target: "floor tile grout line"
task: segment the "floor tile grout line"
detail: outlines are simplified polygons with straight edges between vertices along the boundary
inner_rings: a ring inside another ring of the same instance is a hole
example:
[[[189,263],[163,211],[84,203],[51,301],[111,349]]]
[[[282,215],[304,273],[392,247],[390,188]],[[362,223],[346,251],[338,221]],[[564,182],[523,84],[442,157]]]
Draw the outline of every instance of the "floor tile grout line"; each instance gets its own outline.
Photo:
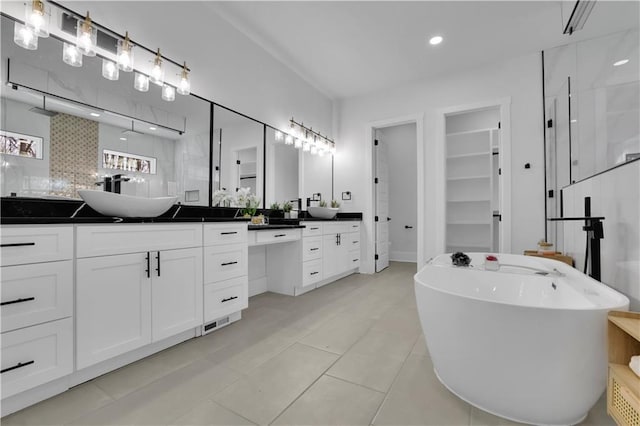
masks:
[[[330,372],[325,372],[324,375],[343,382],[347,383],[378,393],[382,394],[386,396],[387,391],[383,391],[369,387],[365,385],[348,380],[344,378],[339,377],[329,373]]]
[[[420,337],[420,335],[418,335],[411,350],[406,356],[401,366],[395,376],[388,390],[385,394],[385,396],[381,402],[369,423],[372,425],[374,424],[375,420],[379,414],[381,409],[384,405],[393,389],[393,387],[397,381],[399,375],[412,353],[416,343]]]
[[[208,399],[211,403],[216,404],[238,416],[252,424],[257,426],[258,424],[242,415],[242,414],[238,413],[234,410],[213,399],[215,395],[214,396],[210,396]]]

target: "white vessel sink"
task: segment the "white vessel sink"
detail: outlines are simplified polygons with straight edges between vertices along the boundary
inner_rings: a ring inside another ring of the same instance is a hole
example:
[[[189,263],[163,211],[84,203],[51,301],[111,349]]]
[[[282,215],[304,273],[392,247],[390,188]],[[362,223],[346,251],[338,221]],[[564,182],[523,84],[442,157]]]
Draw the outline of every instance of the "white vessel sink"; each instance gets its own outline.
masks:
[[[91,190],[77,190],[80,197],[92,208],[98,212],[106,216],[125,217],[156,217],[167,211],[176,201],[178,197],[163,197],[151,198],[131,196],[103,191]]]
[[[337,208],[319,207],[315,207],[310,206],[307,209],[311,216],[316,218],[325,219],[333,219],[336,215],[339,209]]]

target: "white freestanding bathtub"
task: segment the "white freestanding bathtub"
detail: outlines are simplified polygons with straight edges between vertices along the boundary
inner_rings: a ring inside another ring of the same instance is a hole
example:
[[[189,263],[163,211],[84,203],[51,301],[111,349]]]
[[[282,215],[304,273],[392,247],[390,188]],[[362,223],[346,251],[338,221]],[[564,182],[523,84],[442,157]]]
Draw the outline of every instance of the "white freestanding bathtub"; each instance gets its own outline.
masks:
[[[483,410],[508,419],[525,423],[544,425],[570,425],[579,423],[587,414],[606,388],[607,366],[606,328],[608,310],[627,310],[629,301],[625,296],[563,263],[544,258],[505,254],[497,255],[501,266],[497,272],[484,270],[484,253],[470,253],[471,263],[469,267],[452,266],[449,254],[438,255],[415,275],[415,288],[418,311],[430,355],[439,380],[458,397]]]

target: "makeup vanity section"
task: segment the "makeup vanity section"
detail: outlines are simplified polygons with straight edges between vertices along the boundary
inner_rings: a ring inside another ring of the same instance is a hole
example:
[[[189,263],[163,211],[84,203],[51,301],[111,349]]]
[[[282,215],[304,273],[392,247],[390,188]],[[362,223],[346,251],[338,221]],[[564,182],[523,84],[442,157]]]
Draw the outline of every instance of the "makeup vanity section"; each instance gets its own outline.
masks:
[[[302,221],[298,224],[276,225],[255,227],[233,218],[188,218],[132,219],[113,224],[114,218],[40,218],[22,221],[4,217],[1,229],[2,319],[2,416],[64,391],[76,385],[186,340],[203,335],[240,319],[251,295],[269,291],[296,296],[358,271],[360,252],[360,219],[321,221]]]

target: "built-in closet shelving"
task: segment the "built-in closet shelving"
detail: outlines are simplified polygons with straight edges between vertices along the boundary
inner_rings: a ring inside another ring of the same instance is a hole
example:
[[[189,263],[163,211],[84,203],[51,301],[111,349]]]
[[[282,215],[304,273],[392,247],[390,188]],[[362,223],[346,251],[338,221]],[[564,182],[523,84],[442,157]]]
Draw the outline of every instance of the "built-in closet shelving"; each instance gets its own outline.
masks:
[[[499,133],[496,119],[493,127],[447,132],[446,139],[446,248],[448,252],[465,251],[475,251],[488,252],[497,251],[497,241],[495,219],[499,219],[498,180],[498,158],[497,151],[499,147]],[[447,130],[455,127],[447,125]]]

